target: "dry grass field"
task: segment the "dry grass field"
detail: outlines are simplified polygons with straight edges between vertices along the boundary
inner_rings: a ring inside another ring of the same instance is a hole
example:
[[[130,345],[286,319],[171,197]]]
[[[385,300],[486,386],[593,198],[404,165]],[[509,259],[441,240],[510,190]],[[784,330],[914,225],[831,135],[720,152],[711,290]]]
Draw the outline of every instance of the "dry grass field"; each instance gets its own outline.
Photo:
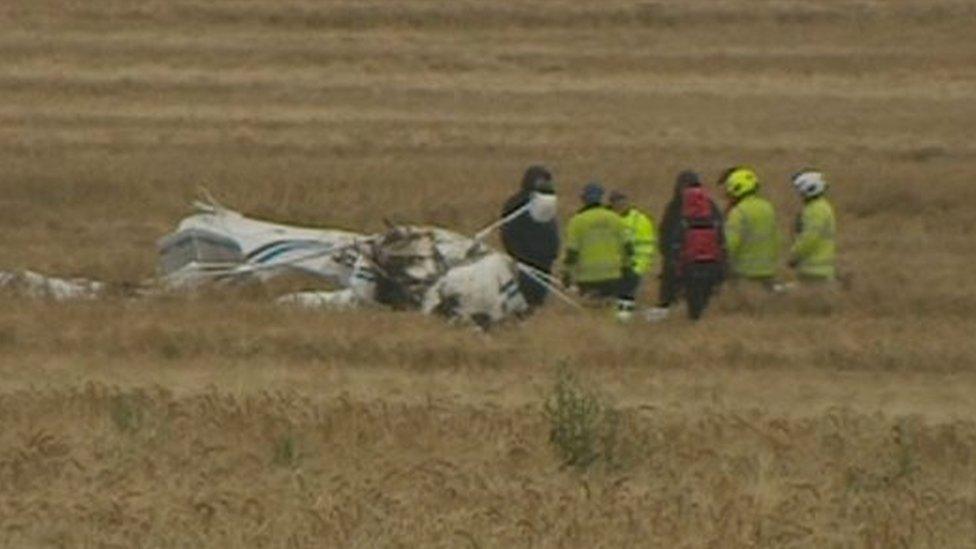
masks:
[[[0,266],[132,282],[153,276],[155,239],[172,229],[202,185],[227,205],[274,220],[375,231],[385,217],[473,231],[490,221],[528,163],[543,162],[554,169],[567,216],[581,185],[591,178],[629,190],[643,208],[659,214],[678,170],[693,166],[710,180],[731,163],[755,164],[781,214],[784,235],[797,206],[785,178],[800,166],[818,165],[833,179],[843,266],[854,282],[845,291],[772,297],[726,292],[700,326],[676,317],[661,325],[616,325],[605,312],[578,313],[554,303],[524,323],[484,335],[409,313],[322,313],[282,309],[255,295],[57,304],[0,295],[0,547],[507,547],[970,547],[976,544],[976,281],[976,185],[976,2],[964,0],[692,0],[681,2],[242,0],[5,0],[0,3]],[[553,395],[557,365],[570,369],[613,415],[612,451],[585,469],[561,466],[543,404]]]

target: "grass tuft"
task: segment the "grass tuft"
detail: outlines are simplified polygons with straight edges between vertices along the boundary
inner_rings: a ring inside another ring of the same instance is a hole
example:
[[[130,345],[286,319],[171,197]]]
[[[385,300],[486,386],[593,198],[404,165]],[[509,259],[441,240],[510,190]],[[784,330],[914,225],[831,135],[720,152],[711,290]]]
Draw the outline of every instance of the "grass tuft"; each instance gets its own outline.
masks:
[[[563,466],[584,470],[599,462],[612,466],[615,462],[619,416],[613,408],[604,402],[592,391],[584,388],[576,372],[563,362],[555,368],[555,382],[551,392],[543,407],[544,413],[550,424],[549,440]]]

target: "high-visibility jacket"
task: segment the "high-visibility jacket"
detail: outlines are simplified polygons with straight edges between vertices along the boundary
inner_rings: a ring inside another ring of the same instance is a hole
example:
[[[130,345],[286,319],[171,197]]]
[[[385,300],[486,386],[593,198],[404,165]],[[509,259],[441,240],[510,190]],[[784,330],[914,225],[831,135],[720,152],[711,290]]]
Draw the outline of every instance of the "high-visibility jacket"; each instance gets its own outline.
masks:
[[[835,275],[835,264],[836,246],[835,242],[836,224],[833,208],[826,199],[822,196],[806,202],[797,222],[796,239],[791,250],[791,260],[796,263],[797,272],[801,275],[829,279],[833,279]]]
[[[649,216],[639,211],[635,208],[631,208],[622,218],[627,232],[628,241],[631,245],[631,268],[636,275],[643,276],[650,272],[654,263],[657,247],[657,235],[654,222]]]
[[[586,283],[620,279],[624,267],[629,259],[627,252],[627,232],[622,217],[604,206],[588,206],[571,218],[567,227],[566,246],[566,266],[575,281]]]
[[[775,276],[777,270],[779,241],[774,209],[771,203],[758,195],[753,194],[742,199],[733,206],[728,214],[725,231],[729,265],[734,276],[746,278],[767,278]]]

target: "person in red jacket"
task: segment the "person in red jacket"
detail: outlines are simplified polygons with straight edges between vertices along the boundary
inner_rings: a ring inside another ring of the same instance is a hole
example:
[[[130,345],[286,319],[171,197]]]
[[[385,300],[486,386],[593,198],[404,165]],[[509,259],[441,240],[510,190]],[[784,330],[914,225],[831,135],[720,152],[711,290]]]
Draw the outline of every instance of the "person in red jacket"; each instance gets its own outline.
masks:
[[[659,250],[665,262],[662,270],[658,306],[648,312],[648,320],[661,320],[667,316],[671,305],[683,294],[687,303],[689,318],[698,321],[707,306],[714,291],[724,280],[726,254],[721,210],[707,194],[697,173],[683,170],[677,177],[674,195],[665,212],[660,230]]]

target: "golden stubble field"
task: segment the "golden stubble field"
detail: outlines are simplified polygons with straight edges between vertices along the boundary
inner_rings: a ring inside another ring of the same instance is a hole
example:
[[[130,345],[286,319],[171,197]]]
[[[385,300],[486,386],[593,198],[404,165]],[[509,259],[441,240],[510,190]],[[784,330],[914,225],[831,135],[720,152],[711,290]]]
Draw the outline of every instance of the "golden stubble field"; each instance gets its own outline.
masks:
[[[14,547],[554,546],[779,547],[965,547],[976,543],[976,376],[974,238],[976,87],[975,2],[860,1],[516,2],[173,0],[167,2],[7,0],[0,5],[0,266],[133,282],[153,275],[154,242],[183,216],[202,185],[231,207],[275,220],[374,231],[384,219],[440,224],[470,233],[488,222],[530,162],[544,162],[555,171],[567,216],[579,189],[590,177],[630,191],[643,207],[659,215],[678,170],[693,166],[710,180],[731,163],[757,165],[786,232],[797,206],[784,181],[798,167],[817,164],[831,176],[840,220],[843,269],[852,275],[852,288],[832,294],[773,298],[727,292],[698,327],[678,318],[661,325],[617,326],[603,313],[576,314],[556,303],[523,324],[483,335],[415,315],[374,312],[327,314],[279,309],[257,295],[55,304],[0,295],[0,545]],[[616,413],[616,455],[582,472],[560,466],[543,412],[558,363],[567,366]]]

